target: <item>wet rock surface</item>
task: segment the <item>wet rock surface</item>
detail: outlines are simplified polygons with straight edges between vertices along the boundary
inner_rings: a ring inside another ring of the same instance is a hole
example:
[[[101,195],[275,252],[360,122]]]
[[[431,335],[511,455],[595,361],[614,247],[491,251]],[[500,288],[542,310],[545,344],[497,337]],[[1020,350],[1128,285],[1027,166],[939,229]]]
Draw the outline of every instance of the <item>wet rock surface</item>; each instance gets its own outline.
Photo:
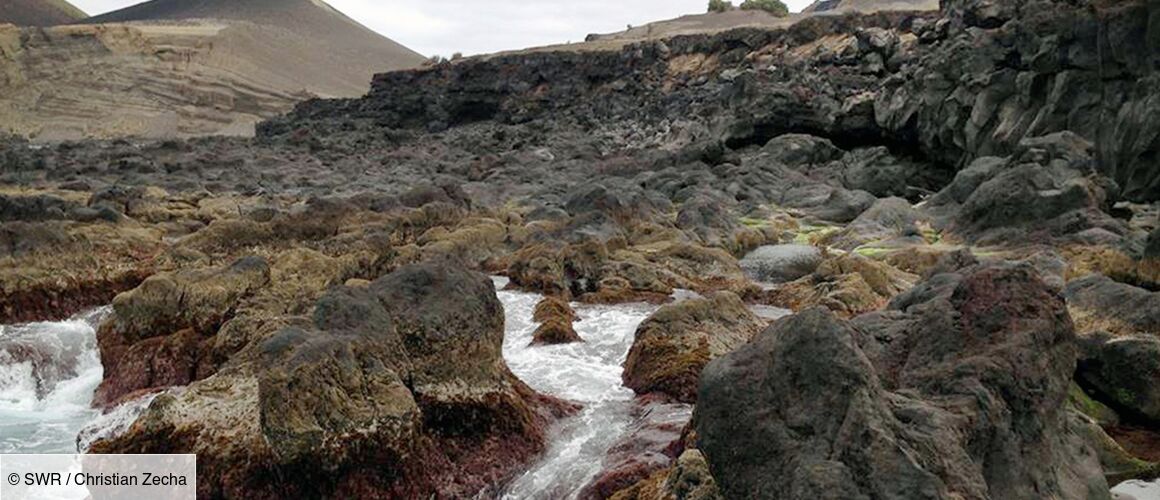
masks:
[[[318,301],[311,317],[303,318],[244,348],[223,370],[177,393],[161,395],[125,434],[94,444],[97,452],[195,452],[206,463],[199,476],[199,495],[228,496],[249,491],[260,495],[459,496],[479,491],[517,471],[543,449],[547,424],[574,409],[570,405],[535,393],[511,374],[501,357],[503,314],[488,277],[458,268],[418,265],[405,267],[364,287],[338,287],[326,292]],[[310,477],[312,481],[285,481],[286,474]]]
[[[570,304],[557,297],[547,297],[537,305],[534,314],[534,320],[540,322],[540,325],[533,334],[533,344],[541,345],[562,344],[584,341],[573,328],[573,323],[579,319]]]
[[[765,323],[748,309],[738,296],[729,292],[721,292],[713,296],[702,299],[693,299],[663,307],[643,322],[636,331],[633,345],[624,364],[623,384],[640,394],[665,395],[681,402],[692,403],[696,402],[696,384],[705,365],[712,360],[730,352],[747,342]]]

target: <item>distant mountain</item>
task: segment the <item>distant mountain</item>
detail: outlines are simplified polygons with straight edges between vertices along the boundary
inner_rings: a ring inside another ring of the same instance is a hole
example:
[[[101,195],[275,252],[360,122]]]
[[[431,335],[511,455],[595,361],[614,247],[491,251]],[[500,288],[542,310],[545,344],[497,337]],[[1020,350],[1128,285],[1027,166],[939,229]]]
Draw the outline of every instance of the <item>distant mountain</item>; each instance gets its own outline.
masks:
[[[358,97],[366,92],[375,73],[418,66],[425,57],[366,28],[320,0],[156,0],[84,20],[82,24],[42,29],[0,28],[0,129],[43,140],[133,136],[165,137],[216,134],[251,134],[255,123],[288,110],[307,97]]]
[[[65,0],[1,0],[0,5],[0,24],[8,23],[20,26],[35,26],[39,27],[60,25],[74,23],[89,16]]]
[[[325,95],[351,95],[365,92],[374,73],[414,66],[425,60],[423,56],[367,28],[320,0],[154,0],[88,19],[85,23],[155,23],[161,21],[213,20],[239,22],[284,30],[277,39],[269,39],[269,45],[253,44],[245,47],[242,56],[282,73],[290,72],[293,78],[300,78],[306,90]]]

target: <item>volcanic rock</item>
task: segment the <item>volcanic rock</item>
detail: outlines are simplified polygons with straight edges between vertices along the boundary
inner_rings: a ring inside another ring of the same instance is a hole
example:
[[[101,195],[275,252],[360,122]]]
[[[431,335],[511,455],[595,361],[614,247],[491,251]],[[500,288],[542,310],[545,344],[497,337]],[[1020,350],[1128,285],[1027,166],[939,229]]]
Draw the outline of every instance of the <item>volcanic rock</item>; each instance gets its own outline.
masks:
[[[823,261],[813,273],[807,276],[760,293],[759,299],[762,303],[794,310],[802,310],[819,304],[843,316],[850,317],[880,308],[892,298],[914,284],[917,277],[863,256],[854,253],[832,256]]]
[[[548,296],[535,307],[533,320],[541,323],[533,334],[532,344],[545,345],[570,343],[583,341],[575,331],[573,323],[578,320],[576,313],[567,302],[557,297]]]
[[[454,268],[426,265],[405,267],[362,288],[335,287],[319,299],[311,320],[297,321],[236,355],[221,371],[183,391],[161,394],[126,434],[95,443],[93,452],[186,452],[199,454],[198,495],[319,496],[459,496],[473,494],[508,477],[544,448],[544,426],[572,407],[536,394],[509,372],[501,356],[503,314],[490,280],[486,276]]]
[[[1070,282],[1064,292],[1070,312],[1080,333],[1108,332],[1117,335],[1129,335],[1139,333],[1160,335],[1160,294],[1130,285],[1118,282],[1101,275],[1091,275]]]
[[[693,403],[696,399],[696,383],[705,365],[711,360],[724,355],[748,341],[764,324],[736,295],[728,292],[721,292],[708,298],[690,300],[664,306],[647,319],[637,328],[633,344],[624,363],[623,384],[640,394],[663,394],[682,402]]]
[[[1062,300],[1050,293],[1035,274],[1026,268],[984,267],[963,271],[948,294],[936,294],[866,331],[856,329],[824,309],[811,309],[775,324],[739,350],[710,364],[701,379],[696,420],[700,446],[725,496],[796,498],[955,498],[1019,498],[1042,495],[1064,498],[1107,498],[1108,488],[1093,451],[1075,429],[1075,417],[1063,407],[1076,359],[1075,337]],[[1035,456],[1035,461],[1009,458]]]
[[[742,268],[750,278],[756,281],[772,283],[780,283],[795,280],[814,272],[823,259],[822,252],[816,247],[804,245],[778,245],[759,247],[745,256],[740,262]]]
[[[1097,392],[1100,400],[1106,401],[1132,415],[1153,422],[1160,422],[1160,339],[1154,335],[1135,335],[1116,338],[1106,335],[1097,335],[1084,340],[1076,376],[1078,381]]]

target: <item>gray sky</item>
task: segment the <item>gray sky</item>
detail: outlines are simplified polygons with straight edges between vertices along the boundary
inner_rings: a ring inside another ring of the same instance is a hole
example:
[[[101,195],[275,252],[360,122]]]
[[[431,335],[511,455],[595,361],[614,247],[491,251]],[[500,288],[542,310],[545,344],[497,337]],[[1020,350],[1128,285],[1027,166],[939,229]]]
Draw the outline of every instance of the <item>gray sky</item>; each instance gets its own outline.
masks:
[[[370,28],[425,55],[450,55],[457,51],[468,55],[583,40],[588,33],[605,33],[623,30],[629,24],[636,25],[705,11],[708,0],[454,0],[433,1],[423,0],[326,0],[329,4]],[[92,16],[138,3],[142,0],[71,0],[74,4]],[[813,0],[785,0],[791,10],[797,11],[810,4]]]

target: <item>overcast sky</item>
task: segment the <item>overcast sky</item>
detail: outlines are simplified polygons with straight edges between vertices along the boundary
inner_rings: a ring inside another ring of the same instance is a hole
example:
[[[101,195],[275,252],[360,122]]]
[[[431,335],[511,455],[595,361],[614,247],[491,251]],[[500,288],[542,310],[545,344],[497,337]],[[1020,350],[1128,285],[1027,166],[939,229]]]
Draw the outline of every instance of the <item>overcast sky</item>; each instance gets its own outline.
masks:
[[[425,55],[449,55],[460,51],[467,55],[582,40],[588,33],[605,33],[623,30],[629,24],[636,25],[705,11],[708,0],[447,0],[438,1],[417,0],[327,0],[329,4],[370,28]],[[71,0],[74,4],[92,16],[138,3],[142,0]],[[787,5],[795,12],[810,4],[813,0],[787,0]]]

